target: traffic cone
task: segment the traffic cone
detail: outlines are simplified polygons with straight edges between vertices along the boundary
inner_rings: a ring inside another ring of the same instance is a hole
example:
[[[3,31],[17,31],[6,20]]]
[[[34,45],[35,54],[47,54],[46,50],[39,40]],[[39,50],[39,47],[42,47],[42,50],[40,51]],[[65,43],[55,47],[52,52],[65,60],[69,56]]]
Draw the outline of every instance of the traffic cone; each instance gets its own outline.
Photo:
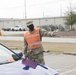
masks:
[[[3,35],[1,31],[0,29],[0,36],[4,36]]]

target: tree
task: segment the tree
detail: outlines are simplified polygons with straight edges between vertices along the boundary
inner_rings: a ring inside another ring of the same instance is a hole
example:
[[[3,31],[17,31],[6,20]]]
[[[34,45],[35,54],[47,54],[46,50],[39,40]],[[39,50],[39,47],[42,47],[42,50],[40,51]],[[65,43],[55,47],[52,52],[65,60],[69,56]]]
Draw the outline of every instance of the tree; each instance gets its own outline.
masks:
[[[65,24],[70,26],[71,31],[73,28],[72,26],[76,23],[76,11],[75,13],[74,8],[71,7],[71,4],[70,6],[67,12],[66,11],[66,16],[65,20],[66,20]]]

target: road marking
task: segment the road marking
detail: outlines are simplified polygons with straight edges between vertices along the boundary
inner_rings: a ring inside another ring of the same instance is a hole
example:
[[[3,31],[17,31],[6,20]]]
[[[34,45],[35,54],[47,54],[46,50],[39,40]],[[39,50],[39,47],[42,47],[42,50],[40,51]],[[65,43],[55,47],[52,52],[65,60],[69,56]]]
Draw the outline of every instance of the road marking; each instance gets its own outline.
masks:
[[[69,65],[58,69],[56,70],[59,71],[63,69],[69,68],[74,66],[76,65],[71,65],[69,66]]]
[[[65,71],[67,72],[60,73],[60,75],[63,75],[71,72],[76,71],[76,69],[72,69],[74,70]]]

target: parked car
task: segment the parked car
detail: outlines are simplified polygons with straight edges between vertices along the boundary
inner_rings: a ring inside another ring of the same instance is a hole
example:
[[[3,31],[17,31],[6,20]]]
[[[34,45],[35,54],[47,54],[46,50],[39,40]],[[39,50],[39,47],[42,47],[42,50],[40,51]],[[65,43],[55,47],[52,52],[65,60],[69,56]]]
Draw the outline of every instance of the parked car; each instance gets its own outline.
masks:
[[[31,64],[31,66],[33,61],[29,63],[25,62],[27,60],[23,61],[24,60],[24,57],[19,53],[15,53],[15,52],[4,45],[0,43],[0,75],[58,75],[59,73],[53,69],[49,67],[47,67],[43,65],[37,64],[38,65],[34,67],[36,68],[31,67],[30,65],[26,65],[25,63],[30,64]],[[24,62],[24,64],[22,63],[23,62]]]
[[[6,31],[10,31],[10,28],[2,28],[2,30]]]
[[[11,31],[25,31],[25,28],[20,25],[16,25],[16,26],[10,28]]]

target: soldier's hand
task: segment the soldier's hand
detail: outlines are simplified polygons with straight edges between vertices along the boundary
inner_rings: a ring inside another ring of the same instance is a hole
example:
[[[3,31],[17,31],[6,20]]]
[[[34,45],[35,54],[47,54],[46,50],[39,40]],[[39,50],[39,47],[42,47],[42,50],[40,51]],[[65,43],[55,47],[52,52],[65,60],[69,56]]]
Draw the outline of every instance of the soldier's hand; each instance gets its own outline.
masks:
[[[47,34],[47,36],[54,36],[54,32],[53,31],[49,31]]]

